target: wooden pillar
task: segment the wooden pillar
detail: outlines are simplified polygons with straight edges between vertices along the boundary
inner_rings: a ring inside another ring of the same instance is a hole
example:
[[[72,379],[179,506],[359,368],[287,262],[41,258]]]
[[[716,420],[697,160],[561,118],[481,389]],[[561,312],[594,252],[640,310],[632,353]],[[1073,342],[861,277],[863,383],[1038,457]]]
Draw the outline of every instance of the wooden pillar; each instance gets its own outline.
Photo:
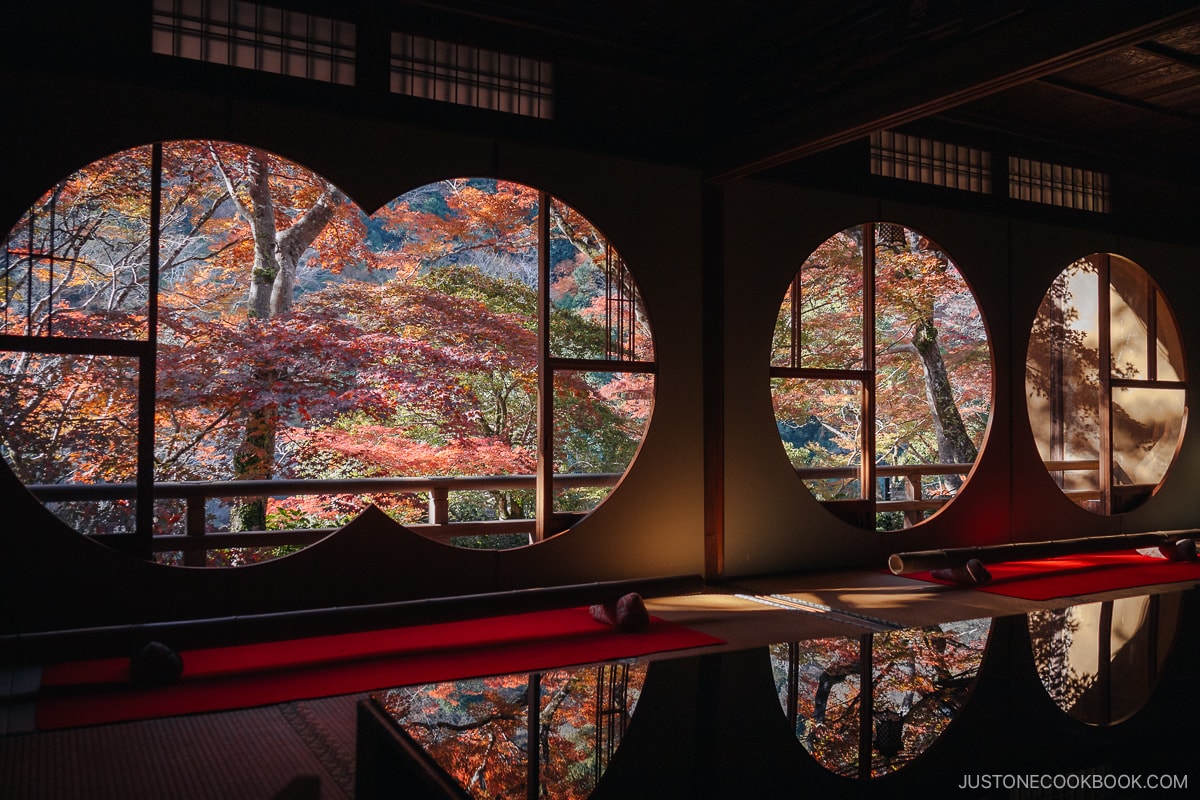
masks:
[[[725,347],[724,324],[724,191],[720,186],[706,185],[702,191],[702,354],[704,510],[704,572],[706,580],[720,580],[724,570],[724,437]]]
[[[202,537],[206,531],[205,507],[207,498],[202,495],[189,495],[185,499],[185,536],[190,537]],[[183,552],[183,562],[185,566],[203,567],[207,566],[207,550],[194,550],[188,549]]]
[[[448,487],[442,486],[434,486],[429,490],[428,509],[428,519],[431,524],[444,525],[449,523],[448,503],[449,491]]]

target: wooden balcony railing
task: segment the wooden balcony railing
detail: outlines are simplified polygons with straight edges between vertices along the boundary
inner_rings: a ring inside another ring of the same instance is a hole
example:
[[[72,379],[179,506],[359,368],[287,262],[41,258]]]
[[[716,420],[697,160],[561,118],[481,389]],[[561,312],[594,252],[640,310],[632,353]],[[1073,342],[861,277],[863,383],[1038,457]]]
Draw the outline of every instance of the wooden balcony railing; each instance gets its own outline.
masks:
[[[936,511],[953,499],[954,494],[925,497],[922,486],[925,476],[950,475],[966,476],[974,465],[970,463],[946,463],[938,464],[876,465],[875,476],[880,479],[900,479],[897,489],[903,496],[899,498],[877,499],[872,506],[875,513],[898,512],[903,513],[906,527],[920,522],[927,511]],[[852,481],[860,477],[859,466],[840,467],[808,467],[796,468],[797,475],[804,480],[843,480]],[[1046,468],[1061,481],[1062,474],[1068,472],[1099,472],[1099,460],[1051,461],[1044,462]],[[1076,502],[1100,499],[1099,489],[1064,489],[1064,493]],[[859,499],[822,501],[828,506],[866,502]]]
[[[535,519],[451,521],[449,513],[450,492],[533,490],[537,483],[534,475],[366,478],[332,480],[208,481],[155,483],[153,494],[155,500],[183,500],[185,508],[184,533],[151,536],[150,552],[182,551],[185,565],[204,565],[206,551],[230,548],[308,546],[333,532],[336,528],[286,529],[236,532],[207,530],[206,501],[217,498],[273,497],[278,498],[320,495],[378,495],[427,494],[427,522],[405,525],[433,539],[446,542],[456,537],[513,534],[533,536]],[[901,512],[909,526],[952,500],[954,495],[924,496],[921,483],[926,476],[968,474],[972,463],[877,465],[877,478],[899,479],[900,497],[875,501],[872,512]],[[28,485],[29,490],[43,502],[89,502],[136,499],[138,487],[133,483]],[[554,477],[555,488],[613,487],[620,479],[620,473],[560,474]],[[797,475],[806,480],[853,480],[859,477],[858,466],[796,468]],[[1056,476],[1066,472],[1095,472],[1100,468],[1097,461],[1045,461],[1046,468]],[[1064,490],[1074,501],[1098,499],[1099,490]],[[858,504],[861,500],[830,500],[827,506]],[[100,541],[120,534],[89,534],[91,538]],[[572,515],[561,515],[565,525]]]
[[[151,536],[150,552],[183,551],[185,565],[203,566],[207,550],[250,547],[274,547],[311,544],[333,532],[337,528],[293,529],[236,532],[207,530],[206,502],[213,498],[288,497],[323,495],[382,495],[427,494],[427,522],[405,525],[433,539],[446,542],[455,537],[506,534],[534,534],[535,519],[451,521],[449,511],[450,492],[532,490],[536,487],[535,475],[508,475],[498,476],[365,478],[332,480],[287,479],[260,481],[208,481],[155,483],[153,492],[154,500],[183,500],[185,508],[184,533]],[[104,484],[39,484],[26,487],[42,502],[90,502],[137,499],[137,484],[131,483]],[[554,477],[554,488],[612,487],[620,480],[620,473],[560,474]],[[98,542],[121,534],[90,534]]]

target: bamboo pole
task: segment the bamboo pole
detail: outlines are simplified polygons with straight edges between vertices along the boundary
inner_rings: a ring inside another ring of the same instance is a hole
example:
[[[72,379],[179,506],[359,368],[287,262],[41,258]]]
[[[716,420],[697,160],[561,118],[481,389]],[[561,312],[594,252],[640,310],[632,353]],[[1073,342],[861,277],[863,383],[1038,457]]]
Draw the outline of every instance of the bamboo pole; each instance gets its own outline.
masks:
[[[1169,559],[1174,552],[1177,560],[1185,559],[1187,546],[1180,547],[1175,544],[1182,540],[1190,541],[1200,537],[1200,529],[1180,530],[1033,542],[906,552],[890,555],[888,563],[889,569],[895,575],[962,567],[972,558],[986,564],[999,562],[1141,548],[1161,548]],[[1196,558],[1192,549],[1191,559]]]

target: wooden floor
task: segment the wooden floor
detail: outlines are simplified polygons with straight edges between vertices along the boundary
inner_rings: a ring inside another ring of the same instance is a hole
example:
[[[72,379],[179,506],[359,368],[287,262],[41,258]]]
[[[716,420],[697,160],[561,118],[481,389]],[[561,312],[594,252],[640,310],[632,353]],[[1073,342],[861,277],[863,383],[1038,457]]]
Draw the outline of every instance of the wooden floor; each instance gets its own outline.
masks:
[[[366,695],[349,695],[240,710],[45,732],[29,732],[33,701],[0,704],[0,798],[7,800],[107,800],[205,800],[346,800],[354,795],[356,703]],[[840,635],[858,636],[862,633],[985,617],[997,617],[1119,596],[1189,588],[1196,584],[1178,584],[1045,602],[1024,601],[963,589],[937,586],[883,573],[861,571],[761,578],[716,587],[704,593],[649,599],[651,613],[707,632],[725,640],[725,644],[696,651],[745,649],[771,643]],[[28,676],[9,670],[3,681],[13,696],[23,695]]]

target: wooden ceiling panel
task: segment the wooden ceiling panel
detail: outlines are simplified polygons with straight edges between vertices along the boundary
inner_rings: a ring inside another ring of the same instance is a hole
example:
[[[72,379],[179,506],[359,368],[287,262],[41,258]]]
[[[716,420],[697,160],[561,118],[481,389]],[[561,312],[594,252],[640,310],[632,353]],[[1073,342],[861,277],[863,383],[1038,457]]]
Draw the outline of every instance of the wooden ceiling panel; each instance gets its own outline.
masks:
[[[1130,148],[1153,149],[1161,136],[1171,158],[1190,158],[1186,169],[1196,172],[1195,155],[1175,143],[1200,132],[1192,94],[1200,64],[1190,53],[1199,51],[1200,5],[1155,0],[1097,8],[1093,2],[1066,0],[1060,3],[990,6],[991,15],[970,29],[937,28],[938,41],[910,37],[905,48],[890,49],[905,38],[897,28],[881,63],[879,52],[849,46],[860,39],[835,28],[820,48],[833,48],[834,57],[819,61],[823,87],[807,93],[794,81],[804,70],[770,70],[789,61],[755,64],[758,92],[741,92],[733,103],[709,108],[710,119],[737,121],[716,126],[710,179],[721,182],[785,164],[864,137],[873,130],[900,126],[926,119],[966,115],[1004,137],[1025,129],[1034,142],[1051,144],[1056,151],[1080,150],[1098,161],[1102,153],[1118,162]],[[821,72],[831,64],[841,65],[834,73]]]
[[[1197,78],[1185,86],[1173,86],[1159,94],[1148,97],[1148,101],[1156,105],[1176,111],[1182,114],[1191,114],[1200,122],[1200,75]]]
[[[1171,31],[1159,35],[1154,38],[1155,43],[1187,53],[1200,58],[1200,22],[1191,24],[1184,24]]]
[[[1099,87],[1125,79],[1131,74],[1141,73],[1159,67],[1163,61],[1160,57],[1135,47],[1122,49],[1090,60],[1054,74],[1064,79]]]
[[[1110,80],[1092,85],[1116,94],[1146,101],[1152,101],[1157,97],[1169,94],[1180,89],[1185,90],[1200,84],[1200,70],[1154,56],[1150,62],[1143,63],[1139,69],[1132,69]],[[1085,79],[1084,83],[1092,83]]]
[[[1032,151],[1048,145],[1062,156],[1074,151],[1087,161],[1099,161],[1113,158],[1118,147],[1122,159],[1135,152],[1160,149],[1174,158],[1187,152],[1185,143],[1195,136],[1196,125],[1185,120],[1067,90],[1047,82],[1039,82],[999,93],[963,106],[943,116],[948,120],[992,130],[1027,141]]]

